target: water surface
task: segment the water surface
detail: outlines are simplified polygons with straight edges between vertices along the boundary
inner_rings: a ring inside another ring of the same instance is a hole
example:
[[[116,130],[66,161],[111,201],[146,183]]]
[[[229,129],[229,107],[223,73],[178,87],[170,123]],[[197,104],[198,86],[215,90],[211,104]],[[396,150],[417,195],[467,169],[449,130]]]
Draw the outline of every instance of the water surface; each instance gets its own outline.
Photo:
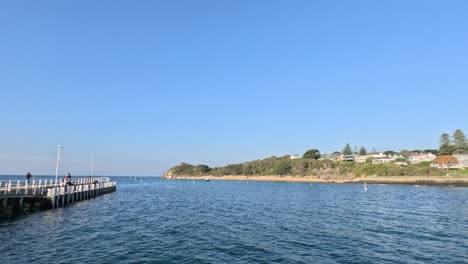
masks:
[[[143,178],[136,180],[122,177],[114,179],[119,183],[117,192],[74,204],[67,207],[34,213],[0,222],[1,241],[0,245],[1,263],[253,263],[468,263],[468,188],[391,185],[368,185],[369,190],[365,193],[362,186],[357,184],[324,184],[230,181],[173,181],[156,178]]]

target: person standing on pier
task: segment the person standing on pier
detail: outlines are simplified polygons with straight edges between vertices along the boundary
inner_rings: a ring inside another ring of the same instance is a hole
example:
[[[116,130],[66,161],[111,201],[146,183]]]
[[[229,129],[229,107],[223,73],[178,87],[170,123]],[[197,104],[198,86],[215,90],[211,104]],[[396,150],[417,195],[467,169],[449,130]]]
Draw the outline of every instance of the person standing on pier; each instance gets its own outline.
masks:
[[[66,186],[70,186],[74,184],[71,181],[71,177],[70,173],[67,173],[67,174],[64,179],[65,190],[66,192],[68,187]]]
[[[66,177],[65,175],[65,183],[68,185],[70,185],[71,181],[71,177],[70,173],[67,173]]]
[[[26,181],[29,185],[30,180],[32,176],[31,172],[28,172],[26,175]]]

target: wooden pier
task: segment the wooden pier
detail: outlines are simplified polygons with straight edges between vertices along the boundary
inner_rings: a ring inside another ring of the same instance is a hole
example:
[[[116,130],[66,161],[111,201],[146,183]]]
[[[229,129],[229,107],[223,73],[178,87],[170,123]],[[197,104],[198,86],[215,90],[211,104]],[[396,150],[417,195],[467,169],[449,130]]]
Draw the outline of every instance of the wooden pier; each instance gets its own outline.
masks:
[[[92,178],[79,178],[71,182],[66,182],[62,180],[58,182],[50,180],[30,180],[29,183],[26,181],[0,181],[0,216],[5,215],[11,215],[16,212],[54,208],[95,197],[112,192],[116,191],[116,182],[111,182],[108,177]]]

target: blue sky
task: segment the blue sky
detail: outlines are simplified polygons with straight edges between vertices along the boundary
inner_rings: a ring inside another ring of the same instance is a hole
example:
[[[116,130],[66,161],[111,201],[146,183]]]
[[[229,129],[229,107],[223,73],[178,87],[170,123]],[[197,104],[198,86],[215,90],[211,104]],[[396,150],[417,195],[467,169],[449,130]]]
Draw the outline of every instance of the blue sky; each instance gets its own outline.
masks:
[[[439,135],[460,128],[468,133],[468,32],[468,2],[463,1],[42,1],[1,1],[0,6],[0,108],[0,173],[16,173],[51,174],[55,173],[56,144],[64,144],[61,173],[88,174],[92,153],[96,154],[96,173],[103,175],[158,175],[182,161],[213,166],[267,157],[272,155],[301,154],[313,147],[327,153],[342,149],[346,143],[378,150],[424,149],[437,148]]]

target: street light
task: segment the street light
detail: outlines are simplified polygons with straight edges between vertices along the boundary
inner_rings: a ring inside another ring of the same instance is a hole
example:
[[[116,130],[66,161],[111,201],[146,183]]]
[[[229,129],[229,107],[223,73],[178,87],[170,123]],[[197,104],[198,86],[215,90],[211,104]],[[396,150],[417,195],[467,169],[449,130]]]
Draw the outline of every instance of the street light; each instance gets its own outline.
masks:
[[[58,150],[58,154],[56,168],[55,183],[55,185],[57,185],[58,173],[60,159],[61,149],[63,149],[63,146],[61,145],[57,145]]]
[[[90,156],[92,156],[92,162],[91,171],[91,175],[89,176],[93,177],[94,171],[94,166],[96,154],[95,156],[94,154]]]

